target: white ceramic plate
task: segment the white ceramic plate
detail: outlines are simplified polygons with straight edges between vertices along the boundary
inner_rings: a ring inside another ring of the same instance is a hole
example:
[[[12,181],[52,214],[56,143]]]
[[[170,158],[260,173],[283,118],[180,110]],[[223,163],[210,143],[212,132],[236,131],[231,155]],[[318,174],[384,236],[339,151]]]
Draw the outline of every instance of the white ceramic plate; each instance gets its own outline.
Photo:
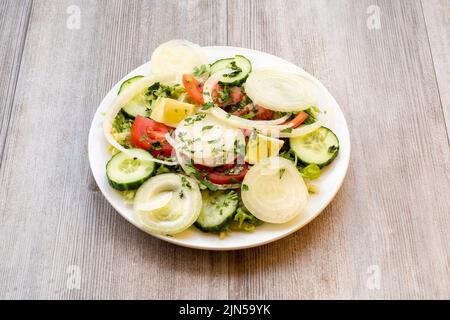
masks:
[[[204,233],[192,227],[180,234],[171,237],[156,235],[152,235],[168,242],[183,246],[200,249],[217,250],[228,250],[248,248],[265,244],[282,238],[300,229],[320,214],[335,196],[343,181],[348,167],[350,156],[350,141],[348,128],[343,113],[334,99],[318,80],[315,80],[323,91],[328,101],[326,108],[331,116],[328,127],[334,131],[340,140],[340,148],[339,155],[331,165],[324,170],[322,176],[313,183],[321,188],[319,193],[311,196],[306,208],[302,215],[287,223],[279,225],[265,223],[257,228],[254,233],[234,232],[221,241],[217,235]],[[125,204],[119,193],[110,187],[107,181],[105,167],[111,155],[108,151],[108,144],[102,132],[103,114],[116,96],[121,83],[132,76],[149,74],[150,70],[150,63],[146,63],[133,71],[120,80],[105,97],[96,112],[90,129],[88,147],[90,165],[95,179],[102,193],[113,207],[127,220],[135,226],[139,227],[134,218],[132,206]],[[259,67],[274,67],[299,73],[307,74],[304,70],[287,61],[269,54],[253,50],[233,47],[204,47],[210,62],[240,54],[250,59],[254,68]]]

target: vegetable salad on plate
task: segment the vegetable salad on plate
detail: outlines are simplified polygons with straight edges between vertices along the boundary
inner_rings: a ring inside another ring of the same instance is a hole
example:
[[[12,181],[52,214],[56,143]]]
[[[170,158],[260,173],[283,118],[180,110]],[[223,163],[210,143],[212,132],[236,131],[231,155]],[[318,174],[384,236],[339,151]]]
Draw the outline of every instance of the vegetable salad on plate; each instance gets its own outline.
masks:
[[[112,156],[106,165],[106,175],[111,187],[122,193],[124,201],[133,206],[136,221],[146,230],[154,234],[174,235],[192,227],[204,232],[217,234],[222,238],[236,231],[254,232],[262,223],[283,224],[302,214],[311,195],[321,191],[313,181],[319,178],[322,170],[337,157],[339,150],[339,139],[326,125],[328,116],[321,92],[312,80],[304,75],[271,68],[254,68],[251,61],[241,54],[210,62],[200,46],[184,40],[173,40],[161,45],[153,52],[150,64],[152,72],[127,79],[122,83],[115,99],[106,112],[103,124],[104,134],[110,145]]]

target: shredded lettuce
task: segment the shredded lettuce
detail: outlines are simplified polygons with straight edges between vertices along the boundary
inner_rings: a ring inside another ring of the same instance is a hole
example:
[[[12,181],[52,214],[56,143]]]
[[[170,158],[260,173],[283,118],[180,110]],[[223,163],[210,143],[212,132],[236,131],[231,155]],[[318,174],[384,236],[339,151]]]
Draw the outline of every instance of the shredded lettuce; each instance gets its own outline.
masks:
[[[307,184],[307,188],[309,193],[311,194],[315,194],[320,192],[320,188],[318,186],[308,183]]]
[[[308,118],[303,122],[304,125],[308,125],[313,123],[317,121],[317,117],[318,115],[321,111],[315,106],[311,106],[311,107],[303,111],[308,114]]]
[[[127,204],[133,204],[136,193],[137,190],[126,190],[121,192],[124,199],[124,202]]]
[[[113,124],[113,128],[116,132],[117,133],[129,132],[131,129],[133,122],[133,120],[126,117],[122,111],[118,113],[114,120]]]
[[[160,97],[164,97],[169,98],[178,99],[180,95],[186,92],[185,88],[182,86],[177,84],[173,86],[169,86],[161,84],[160,82],[156,82],[148,88],[147,94],[147,98],[151,101],[155,100]]]
[[[116,141],[121,145],[127,148],[131,147],[131,139],[130,134],[133,122],[133,120],[126,117],[124,113],[122,111],[117,114],[117,115],[114,120],[112,133]]]
[[[309,180],[314,180],[320,177],[321,173],[321,170],[319,166],[315,164],[310,164],[305,167],[301,169],[300,170],[301,173],[303,177]]]
[[[280,155],[282,157],[293,162],[296,166],[299,171],[305,179],[312,180],[318,179],[321,175],[321,171],[320,167],[315,164],[310,164],[306,166],[304,166],[298,163],[297,155],[290,149],[282,152]]]
[[[224,227],[219,233],[220,239],[224,239],[230,232],[235,231],[253,232],[257,226],[263,224],[263,221],[259,220],[248,211],[245,207],[240,198],[239,200],[239,205],[237,210],[229,224]]]
[[[156,175],[167,173],[169,173],[172,171],[169,168],[164,165],[160,165],[156,172]]]
[[[257,226],[261,225],[263,222],[250,213],[244,205],[240,199],[239,206],[228,228],[233,231],[240,231],[253,232]]]

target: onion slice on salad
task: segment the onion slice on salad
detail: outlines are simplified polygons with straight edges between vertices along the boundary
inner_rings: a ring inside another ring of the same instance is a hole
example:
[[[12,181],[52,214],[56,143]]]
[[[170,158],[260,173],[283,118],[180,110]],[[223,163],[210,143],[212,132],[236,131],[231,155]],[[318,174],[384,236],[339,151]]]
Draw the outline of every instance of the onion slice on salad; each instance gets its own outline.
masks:
[[[234,127],[245,129],[254,129],[252,128],[260,129],[275,129],[282,130],[290,127],[282,124],[290,117],[290,114],[287,114],[277,119],[273,120],[251,120],[242,118],[228,113],[224,110],[217,107],[215,107],[210,110],[210,114],[224,122],[225,122]]]
[[[246,93],[254,103],[262,105],[266,108],[276,111],[285,112],[291,112],[304,110],[313,105],[317,105],[319,97],[321,93],[313,82],[299,74],[297,74],[270,69],[259,69],[253,71],[249,76],[244,85]]]
[[[191,73],[194,67],[199,67],[202,65],[208,65],[208,59],[202,48],[198,45],[186,40],[176,39],[178,40],[172,40],[162,44],[155,49],[151,58],[151,72],[155,74],[174,73],[178,74]]]
[[[171,235],[179,233],[190,227],[197,219],[200,213],[202,205],[202,199],[199,187],[197,183],[194,179],[183,175],[170,173],[155,176],[146,181],[138,190],[135,197],[134,206],[136,218],[139,224],[145,229],[152,233]]]
[[[304,180],[293,162],[281,157],[273,157],[261,160],[249,170],[244,179],[242,185],[242,200],[245,206],[254,216],[263,221],[271,223],[284,223],[289,221],[303,212],[308,200],[308,192]]]
[[[135,208],[140,211],[150,211],[162,208],[164,207],[169,203],[173,196],[173,192],[171,191],[165,191],[167,192],[162,192],[157,195],[156,195],[151,199],[147,201],[143,201],[136,204]]]
[[[261,133],[272,137],[285,138],[297,137],[306,135],[318,129],[323,125],[321,120],[317,120],[317,121],[311,124],[307,125],[301,125],[301,126],[294,129],[285,128],[283,129],[274,128],[264,129],[260,130]]]
[[[139,159],[145,160],[147,159],[142,159],[142,155],[126,148],[119,144],[113,137],[112,132],[113,123],[115,118],[124,105],[134,98],[134,97],[156,82],[165,82],[174,81],[177,77],[173,74],[166,74],[162,75],[153,75],[142,78],[134,82],[122,91],[120,95],[117,96],[106,112],[103,123],[103,129],[105,137],[107,140],[113,147],[122,152],[133,156]],[[166,165],[177,165],[177,162],[160,160],[153,158],[152,161]]]
[[[220,121],[209,114],[199,113],[188,117],[178,124],[174,132],[175,143],[177,146],[176,150],[182,154],[193,160],[194,163],[209,167],[213,167],[233,163],[237,155],[237,146],[245,146],[245,138],[241,130],[230,126]]]

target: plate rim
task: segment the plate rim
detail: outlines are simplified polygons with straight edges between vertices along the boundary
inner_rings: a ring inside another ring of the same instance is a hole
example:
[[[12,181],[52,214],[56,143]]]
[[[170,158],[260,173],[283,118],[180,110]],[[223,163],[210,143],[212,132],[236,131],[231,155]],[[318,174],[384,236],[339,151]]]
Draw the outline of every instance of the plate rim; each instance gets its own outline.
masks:
[[[149,235],[172,244],[193,249],[216,251],[227,251],[248,249],[265,245],[277,241],[290,235],[300,230],[320,215],[336,196],[342,186],[347,174],[351,156],[351,139],[347,121],[345,115],[337,101],[328,89],[323,85],[321,81],[306,71],[301,67],[290,61],[262,51],[242,47],[228,46],[202,46],[203,49],[222,50],[241,50],[248,51],[274,59],[283,63],[287,63],[291,65],[317,80],[320,84],[329,93],[342,115],[344,120],[343,124],[346,131],[347,155],[344,165],[342,179],[339,181],[338,186],[331,195],[322,204],[315,214],[285,233],[280,234],[268,239],[246,245],[235,245],[220,247],[207,247],[200,245],[187,243],[183,240],[163,235],[155,234],[151,233],[140,227],[137,223],[121,212],[115,204],[115,202],[104,190],[94,171],[92,164],[93,155],[91,151],[94,137],[95,126],[95,120],[101,112],[100,108],[103,104],[105,100],[112,92],[117,85],[124,81],[127,77],[138,69],[142,68],[150,62],[150,60],[138,66],[128,73],[121,79],[113,85],[103,98],[96,110],[92,119],[89,131],[88,140],[88,154],[90,170],[99,189],[108,202],[120,216],[137,228]]]

